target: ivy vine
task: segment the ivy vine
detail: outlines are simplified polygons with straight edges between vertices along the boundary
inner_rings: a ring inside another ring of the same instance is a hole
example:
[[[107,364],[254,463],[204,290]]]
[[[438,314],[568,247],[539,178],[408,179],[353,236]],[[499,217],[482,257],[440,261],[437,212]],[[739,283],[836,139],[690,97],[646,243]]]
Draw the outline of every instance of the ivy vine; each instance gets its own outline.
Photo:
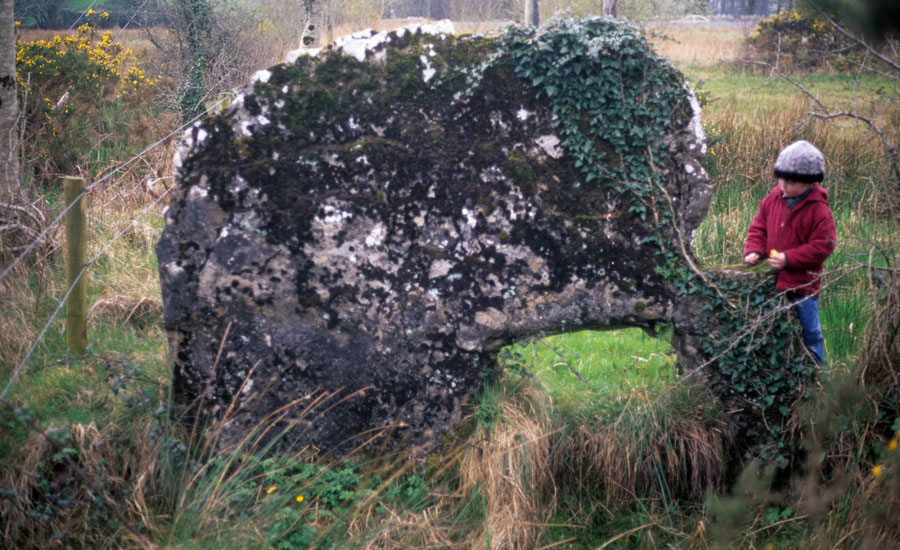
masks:
[[[605,185],[626,197],[630,213],[646,220],[649,215],[657,227],[643,242],[653,246],[660,261],[656,271],[669,281],[677,294],[694,294],[704,299],[717,321],[720,338],[708,337],[702,340],[702,352],[716,364],[721,378],[729,389],[756,410],[775,441],[780,443],[782,424],[814,374],[810,361],[791,347],[797,325],[789,319],[783,299],[775,294],[774,285],[747,285],[696,268],[686,251],[673,249],[671,236],[676,230],[670,204],[661,178],[670,155],[662,140],[685,125],[693,114],[681,75],[664,59],[658,56],[628,23],[596,17],[585,19],[558,17],[539,29],[510,27],[497,41],[497,49],[478,65],[462,71],[468,86],[453,99],[464,102],[479,86],[485,71],[498,64],[510,64],[516,76],[533,88],[537,98],[545,98],[551,108],[562,144],[587,185]],[[770,458],[784,458],[777,453]]]

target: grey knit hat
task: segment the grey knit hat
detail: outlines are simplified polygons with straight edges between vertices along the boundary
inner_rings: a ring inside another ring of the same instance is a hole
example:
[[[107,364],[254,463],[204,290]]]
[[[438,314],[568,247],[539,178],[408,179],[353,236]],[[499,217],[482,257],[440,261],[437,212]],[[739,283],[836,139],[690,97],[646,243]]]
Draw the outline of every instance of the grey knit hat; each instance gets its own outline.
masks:
[[[775,177],[795,182],[814,183],[823,181],[825,173],[825,163],[823,154],[820,150],[807,141],[801,140],[793,143],[783,149],[780,153],[775,163],[774,172]]]

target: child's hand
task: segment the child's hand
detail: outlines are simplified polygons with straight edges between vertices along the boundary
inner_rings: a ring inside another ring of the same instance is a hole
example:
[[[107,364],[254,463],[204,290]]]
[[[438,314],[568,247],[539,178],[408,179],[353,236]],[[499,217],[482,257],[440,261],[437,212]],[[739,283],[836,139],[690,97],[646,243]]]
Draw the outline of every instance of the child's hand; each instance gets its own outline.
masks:
[[[786,255],[782,252],[777,252],[773,250],[768,259],[769,262],[772,268],[779,270],[783,269],[787,264]]]
[[[744,263],[749,265],[753,265],[760,261],[761,257],[759,253],[751,252],[744,257]]]

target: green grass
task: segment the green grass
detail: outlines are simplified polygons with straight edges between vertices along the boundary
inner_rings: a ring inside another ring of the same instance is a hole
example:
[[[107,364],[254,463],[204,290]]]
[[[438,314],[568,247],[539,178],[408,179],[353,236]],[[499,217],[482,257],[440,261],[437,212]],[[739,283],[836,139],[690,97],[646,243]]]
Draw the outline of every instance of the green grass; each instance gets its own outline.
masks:
[[[245,469],[233,468],[224,454],[185,488],[171,481],[153,486],[171,492],[153,510],[153,542],[187,548],[220,547],[291,547],[290,535],[299,549],[307,538],[320,543],[384,530],[411,531],[409,547],[425,547],[429,541],[426,524],[446,529],[445,542],[449,548],[469,531],[485,528],[485,498],[476,487],[470,495],[454,492],[452,468],[406,465],[401,477],[387,469],[367,472],[368,464],[267,462],[257,455],[244,459]],[[681,396],[669,332],[653,337],[636,328],[607,331],[582,331],[526,341],[507,348],[503,364],[534,376],[554,403],[553,421],[560,425],[605,418],[639,434],[685,415],[696,396]],[[153,422],[150,410],[129,407],[122,394],[111,390],[105,360],[123,360],[138,369],[137,385],[155,402],[166,402],[170,375],[166,342],[158,317],[145,326],[99,314],[90,325],[91,356],[86,359],[68,359],[60,320],[55,322],[8,397],[31,408],[42,426],[95,422],[109,439],[128,432],[136,442],[139,428]],[[569,550],[595,548],[617,537],[607,548],[707,548],[713,536],[704,530],[714,523],[715,506],[677,500],[641,499],[628,509],[612,510],[600,499],[560,490],[558,511],[542,535],[542,543]],[[722,154],[710,170],[715,188],[709,215],[697,231],[693,247],[705,265],[740,263],[744,236],[757,205],[772,186],[761,168],[771,160],[771,150],[740,151],[742,165]],[[900,233],[900,222],[877,214],[866,175],[879,156],[871,142],[854,141],[848,129],[848,143],[869,143],[868,147],[843,147],[858,165],[842,159],[837,178],[829,180],[840,246],[827,265],[831,271],[867,259],[871,244]],[[694,83],[702,80],[714,101],[706,111],[715,121],[730,113],[748,126],[720,128],[725,146],[738,143],[753,129],[765,135],[767,116],[797,103],[797,89],[749,70],[727,65],[687,67],[686,72]],[[92,301],[114,294],[158,297],[156,261],[152,245],[163,221],[157,213],[141,221],[141,230],[127,236],[92,268],[89,287]],[[830,358],[848,369],[858,355],[871,304],[863,271],[830,283],[821,301],[821,316]],[[803,521],[774,527],[750,503],[745,504],[736,535],[762,549],[768,541],[787,548],[810,533]],[[814,75],[805,80],[812,91],[837,100],[852,100],[853,83],[845,77]],[[0,459],[15,461],[28,430],[3,411]],[[473,414],[486,425],[502,425],[502,391],[485,394]],[[97,247],[118,230],[115,223],[130,220],[131,212],[99,213],[94,228]],[[26,305],[36,326],[42,326],[55,304],[39,291],[40,281],[31,282],[29,292],[40,297],[37,305]],[[374,524],[348,535],[347,524],[371,512]],[[313,493],[331,501],[320,517],[310,514]],[[97,158],[122,155],[124,145],[111,143]],[[59,268],[50,279],[58,289],[62,282]],[[306,495],[308,508],[296,503],[296,493]],[[307,536],[302,527],[316,524],[318,533]],[[879,79],[865,76],[865,85],[880,85]],[[267,501],[265,488],[279,486]],[[139,452],[124,446],[121,455]],[[185,473],[173,462],[170,471]]]
[[[702,87],[710,93],[714,101],[720,103],[713,108],[732,107],[743,113],[770,112],[782,109],[798,101],[809,102],[809,98],[803,95],[798,87],[783,78],[770,77],[768,72],[749,65],[736,62],[701,66],[688,66],[683,69],[689,81],[695,86],[702,83]],[[824,102],[857,100],[868,101],[871,96],[866,91],[895,86],[893,81],[871,73],[862,73],[858,79],[853,75],[838,75],[822,73],[790,77]]]
[[[581,331],[525,341],[507,349],[512,358],[505,361],[530,370],[542,383],[564,414],[577,412],[589,415],[591,411],[603,410],[622,396],[638,392],[657,392],[675,381],[675,357],[666,335],[658,338],[647,335],[641,328],[632,328],[607,331]]]
[[[106,359],[116,362],[124,357],[140,370],[141,376],[139,380],[141,388],[150,398],[158,402],[165,402],[170,380],[167,347],[163,331],[157,326],[139,330],[128,324],[99,321],[93,324],[89,333],[89,355],[85,358],[70,357],[67,352],[62,320],[57,320],[48,332],[43,344],[37,348],[6,397],[11,402],[28,406],[40,425],[67,423],[96,423],[101,426],[110,421],[112,408],[121,408],[123,403],[110,394],[110,383],[107,379]],[[0,438],[0,458],[11,457],[29,433],[29,429],[21,424],[9,425]],[[0,412],[1,421],[12,421],[8,411],[4,409]],[[4,387],[9,376],[3,376],[0,381]]]

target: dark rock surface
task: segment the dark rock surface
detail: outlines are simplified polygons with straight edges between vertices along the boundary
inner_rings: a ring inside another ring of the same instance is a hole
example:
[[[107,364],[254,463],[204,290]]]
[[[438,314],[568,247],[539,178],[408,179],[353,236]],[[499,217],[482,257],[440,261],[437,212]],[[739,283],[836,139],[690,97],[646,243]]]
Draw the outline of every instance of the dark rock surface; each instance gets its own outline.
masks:
[[[204,411],[220,416],[231,409],[226,435],[236,438],[271,414],[291,423],[288,440],[342,453],[383,433],[426,451],[462,418],[465,406],[501,347],[531,335],[674,322],[682,360],[688,365],[702,363],[687,336],[695,319],[694,309],[658,271],[660,246],[678,249],[705,217],[711,190],[699,161],[705,150],[698,105],[681,77],[671,68],[671,83],[681,94],[663,134],[650,137],[665,146],[667,158],[656,161],[669,203],[647,214],[632,212],[633,197],[608,185],[587,184],[563,144],[552,110],[501,56],[485,63],[497,49],[497,39],[405,30],[343,40],[342,47],[302,56],[259,73],[226,113],[208,117],[188,130],[176,159],[180,167],[177,195],[168,210],[158,252],[176,395],[184,404],[201,403]],[[655,213],[668,212],[675,221],[663,227]],[[638,82],[629,84],[642,95],[654,95]]]

